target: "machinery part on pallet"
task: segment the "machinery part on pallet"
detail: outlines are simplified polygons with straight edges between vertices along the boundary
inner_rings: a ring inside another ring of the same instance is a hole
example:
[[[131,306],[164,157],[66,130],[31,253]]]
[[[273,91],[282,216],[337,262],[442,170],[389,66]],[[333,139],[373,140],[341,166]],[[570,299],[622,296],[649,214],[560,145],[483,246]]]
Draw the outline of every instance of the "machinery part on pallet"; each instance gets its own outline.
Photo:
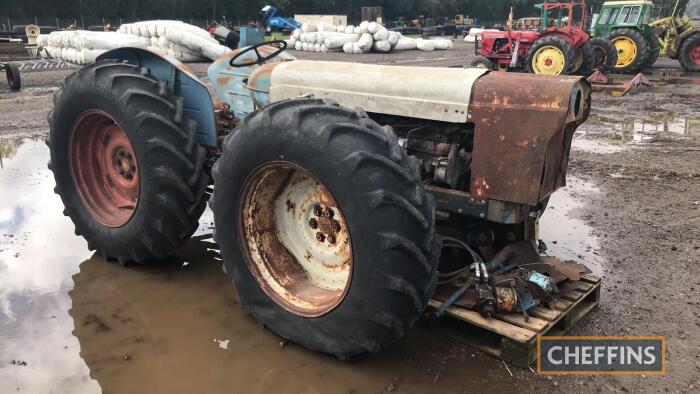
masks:
[[[527,288],[523,289],[520,289],[517,294],[519,294],[517,298],[518,302],[515,309],[516,312],[523,312],[528,310],[535,306],[540,305],[540,300],[535,297]]]
[[[440,245],[435,236],[434,217],[435,201],[423,188],[417,159],[406,155],[390,127],[382,127],[370,119],[364,111],[347,109],[331,101],[306,98],[275,102],[245,117],[236,132],[227,136],[223,144],[223,154],[213,168],[215,187],[211,202],[216,224],[216,236],[227,272],[235,282],[241,302],[260,323],[284,338],[314,350],[332,354],[342,359],[364,352],[376,352],[396,340],[421,316],[435,287]],[[329,264],[343,274],[326,273],[329,269]]]
[[[488,58],[482,56],[478,56],[473,60],[471,61],[468,67],[473,68],[482,68],[490,70],[494,70],[494,63],[489,60]]]
[[[593,71],[595,64],[595,60],[594,50],[590,43],[587,41],[576,50],[576,56],[573,74],[584,76],[589,76]]]
[[[54,173],[56,189],[66,208],[64,212],[75,223],[76,233],[84,236],[91,250],[97,250],[107,258],[114,258],[123,264],[133,261],[143,262],[156,258],[165,258],[183,245],[198,227],[198,220],[206,205],[205,193],[208,177],[203,174],[206,151],[196,143],[195,123],[183,117],[183,100],[171,93],[166,84],[153,77],[148,69],[106,59],[85,68],[67,77],[64,86],[54,94],[54,109],[49,115],[50,131],[46,140],[51,156],[49,167]]]
[[[502,249],[486,263],[486,269],[490,272],[497,272],[502,271],[504,267],[503,264],[509,259],[513,256],[516,250],[513,244],[508,244]]]
[[[614,96],[619,97],[627,94],[634,89],[643,86],[651,86],[650,82],[641,72],[625,83],[621,84],[615,84],[612,78],[611,78],[606,74],[600,71],[596,71],[587,79],[591,84],[592,91],[603,92],[609,92]]]
[[[696,33],[685,39],[679,50],[679,61],[685,70],[693,72],[700,72],[700,33]]]
[[[442,249],[455,248],[460,249],[469,253],[472,259],[473,264],[483,263],[483,260],[479,254],[474,251],[471,247],[457,238],[449,237],[442,237]],[[463,268],[447,273],[438,273],[438,285],[450,283],[461,278],[468,274],[470,269],[473,265],[471,264],[467,264]]]
[[[479,296],[479,301],[477,305],[476,309],[483,317],[487,318],[491,318],[495,314],[496,310],[497,302],[495,292],[493,287],[487,283],[480,283],[476,285],[476,289]]]
[[[592,37],[587,43],[592,47],[594,60],[593,70],[599,70],[605,72],[611,72],[617,63],[617,57],[618,55],[617,50],[613,43],[608,39],[603,37]]]
[[[496,299],[496,309],[498,312],[509,313],[515,311],[518,303],[518,295],[515,289],[510,287],[495,287]]]
[[[632,73],[639,72],[643,67],[649,55],[649,46],[647,41],[641,33],[635,29],[625,28],[612,30],[608,37],[615,46],[618,53],[618,57],[617,62],[614,68],[615,72],[628,73]]]
[[[16,92],[21,89],[21,79],[20,72],[16,64],[10,63],[5,63],[0,65],[0,71],[5,70],[8,83],[11,91]]]
[[[645,61],[642,69],[651,68],[655,64],[659,57],[661,52],[661,46],[659,40],[659,38],[656,33],[652,31],[651,36],[648,41],[649,49],[648,55]]]
[[[562,38],[549,36],[536,40],[528,52],[527,65],[527,71],[531,73],[551,75],[569,75],[574,69],[576,52],[567,41]]]

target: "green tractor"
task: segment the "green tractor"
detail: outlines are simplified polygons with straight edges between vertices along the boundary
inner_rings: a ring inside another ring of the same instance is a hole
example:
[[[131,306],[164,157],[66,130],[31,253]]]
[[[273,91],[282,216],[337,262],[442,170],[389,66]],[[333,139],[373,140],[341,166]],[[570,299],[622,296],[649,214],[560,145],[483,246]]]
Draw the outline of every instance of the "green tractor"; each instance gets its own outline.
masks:
[[[671,16],[650,23],[653,4],[650,0],[629,0],[627,1],[610,1],[604,3],[598,18],[594,21],[591,31],[593,37],[606,37],[612,41],[618,52],[618,58],[614,71],[626,73],[636,73],[654,64],[660,55],[680,60],[682,66],[689,71],[700,71],[700,0],[688,0],[685,7],[680,6],[686,0],[677,0]],[[686,14],[681,16],[684,8]]]
[[[673,13],[670,17],[663,18],[651,23],[655,36],[658,36],[658,41],[661,55],[674,59],[678,59],[683,68],[688,71],[696,72],[700,72],[700,0],[688,0],[684,9],[679,6],[680,0],[677,0]]]

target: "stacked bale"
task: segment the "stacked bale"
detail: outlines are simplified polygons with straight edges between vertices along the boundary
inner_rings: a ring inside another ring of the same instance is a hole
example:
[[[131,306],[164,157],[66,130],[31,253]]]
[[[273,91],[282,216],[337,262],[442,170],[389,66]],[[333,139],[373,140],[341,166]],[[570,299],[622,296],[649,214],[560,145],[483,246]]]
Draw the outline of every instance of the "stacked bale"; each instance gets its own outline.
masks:
[[[388,30],[379,23],[366,21],[357,26],[347,25],[335,26],[322,22],[317,25],[304,24],[301,28],[293,31],[288,40],[288,47],[295,50],[316,52],[339,51],[350,54],[357,54],[373,52],[385,53],[395,51],[419,49],[425,51],[431,51],[437,49],[450,49],[454,46],[451,40],[441,39],[417,39],[406,37],[397,32]]]
[[[148,46],[156,48],[184,62],[203,61],[207,59],[214,60],[231,50],[221,45],[206,31],[198,27],[180,21],[164,20],[154,20],[121,25],[118,33],[134,35],[143,38]]]
[[[49,57],[62,60],[68,62],[81,65],[93,63],[98,56],[109,50],[124,47],[139,47],[144,48],[148,45],[138,37],[131,35],[125,35],[112,32],[101,32],[78,30],[72,31],[56,31],[49,34],[40,34],[37,38],[37,45],[44,50],[39,53],[45,57]]]

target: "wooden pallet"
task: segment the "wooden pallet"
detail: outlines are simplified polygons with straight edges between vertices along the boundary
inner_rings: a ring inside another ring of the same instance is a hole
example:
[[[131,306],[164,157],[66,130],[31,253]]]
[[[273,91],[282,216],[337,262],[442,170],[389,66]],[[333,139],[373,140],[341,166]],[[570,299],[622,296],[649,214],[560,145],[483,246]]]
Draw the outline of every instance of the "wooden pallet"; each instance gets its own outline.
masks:
[[[447,315],[457,319],[445,319],[436,325],[436,329],[449,336],[473,346],[485,352],[521,367],[528,367],[537,359],[537,337],[544,335],[551,336],[562,335],[598,305],[600,300],[600,278],[592,275],[582,275],[581,280],[573,283],[573,289],[562,294],[560,299],[550,308],[538,306],[527,311],[530,316],[526,322],[524,315],[518,313],[498,314],[490,319],[484,318],[477,312],[456,306],[451,307],[446,311]],[[441,306],[442,302],[432,299],[428,306],[436,309]]]

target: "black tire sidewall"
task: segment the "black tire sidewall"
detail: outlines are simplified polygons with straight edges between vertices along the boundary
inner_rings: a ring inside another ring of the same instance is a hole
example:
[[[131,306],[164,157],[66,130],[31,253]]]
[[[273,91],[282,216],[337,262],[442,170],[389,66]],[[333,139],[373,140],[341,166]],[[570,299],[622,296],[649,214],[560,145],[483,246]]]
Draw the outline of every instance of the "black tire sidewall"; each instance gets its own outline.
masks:
[[[649,55],[649,51],[648,42],[640,32],[634,29],[626,28],[619,28],[610,33],[608,37],[612,42],[615,38],[626,37],[632,40],[635,44],[637,51],[637,57],[629,65],[622,67],[614,66],[614,71],[625,73],[632,73],[640,71],[644,66]]]
[[[359,353],[356,338],[371,338],[384,345],[398,338],[384,328],[366,323],[383,311],[394,313],[395,306],[378,295],[382,290],[382,265],[377,257],[381,251],[376,238],[383,218],[373,218],[372,207],[358,202],[363,200],[363,194],[370,192],[379,184],[390,182],[384,179],[361,179],[351,176],[353,169],[341,160],[343,152],[347,154],[349,146],[339,146],[337,151],[323,149],[324,134],[315,135],[302,132],[282,133],[278,130],[264,127],[250,127],[258,131],[253,135],[236,134],[228,146],[233,147],[217,162],[216,167],[221,167],[220,175],[215,171],[214,209],[216,228],[216,239],[220,246],[227,270],[234,277],[240,298],[260,323],[273,328],[277,334],[315,350],[347,356]],[[241,203],[243,185],[248,177],[256,168],[272,161],[287,161],[298,165],[308,171],[324,184],[334,197],[348,225],[353,255],[352,272],[349,287],[343,300],[331,311],[319,317],[307,318],[290,312],[275,303],[261,288],[247,265],[240,239],[237,212]],[[408,217],[396,217],[392,227],[410,227],[414,225]],[[350,148],[360,150],[376,150],[370,143]],[[321,333],[344,333],[332,340]],[[218,182],[221,176],[226,182]],[[226,206],[220,206],[222,199]],[[397,189],[404,187],[396,184]]]
[[[111,244],[114,250],[124,250],[140,238],[140,223],[148,219],[145,214],[153,209],[152,202],[149,197],[157,190],[151,190],[152,184],[147,181],[149,176],[149,166],[135,131],[137,127],[131,123],[135,120],[130,114],[125,112],[122,103],[110,92],[96,86],[82,90],[79,94],[72,95],[66,103],[55,111],[54,130],[52,134],[52,142],[56,148],[52,150],[52,161],[58,184],[71,186],[62,189],[66,208],[80,233],[87,235],[97,244]],[[127,135],[136,155],[140,178],[140,192],[139,201],[133,215],[129,221],[121,227],[113,228],[105,226],[95,220],[83,202],[71,173],[69,152],[70,136],[73,125],[81,113],[88,110],[100,110],[106,112],[119,124]]]
[[[560,50],[564,57],[565,62],[563,71],[558,75],[570,75],[575,65],[575,55],[576,57],[575,49],[563,38],[556,36],[545,36],[537,40],[530,49],[528,53],[526,69],[530,73],[535,73],[532,63],[534,59],[534,56],[541,47],[548,46],[553,46]]]

